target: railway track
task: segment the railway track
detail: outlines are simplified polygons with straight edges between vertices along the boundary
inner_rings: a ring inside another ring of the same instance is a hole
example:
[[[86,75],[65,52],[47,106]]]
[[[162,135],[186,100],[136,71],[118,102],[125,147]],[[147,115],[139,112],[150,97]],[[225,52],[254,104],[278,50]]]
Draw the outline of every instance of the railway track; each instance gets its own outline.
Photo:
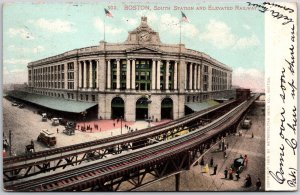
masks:
[[[49,176],[36,179],[11,185],[7,185],[4,189],[16,191],[70,191],[83,188],[81,184],[85,183],[85,187],[88,187],[94,184],[95,180],[100,180],[104,181],[115,173],[121,174],[136,167],[142,168],[160,159],[168,157],[185,150],[187,150],[200,142],[203,142],[209,139],[213,136],[232,124],[238,120],[243,113],[251,105],[252,101],[244,102],[213,122],[197,129],[185,135],[165,141],[126,153],[114,156],[110,158],[101,160],[89,165],[82,167],[73,169],[66,172],[58,173]]]
[[[126,143],[131,143],[135,141],[142,140],[159,135],[172,129],[178,128],[207,114],[221,109],[229,105],[236,103],[235,101],[232,101],[198,112],[192,114],[165,124],[145,129],[131,133],[95,141],[78,144],[66,147],[59,148],[47,151],[39,152],[35,153],[30,156],[23,156],[8,158],[4,159],[4,166],[3,171],[6,178],[5,181],[9,181],[19,179],[18,175],[23,168],[25,176],[32,176],[46,171],[53,170],[57,168],[61,167],[65,168],[66,165],[71,163],[70,158],[78,157],[80,155],[84,155],[92,151],[96,151],[102,150]],[[41,167],[45,167],[45,165],[49,166],[36,172],[32,172],[32,167],[35,166]],[[8,176],[12,173],[17,173],[16,177]],[[61,163],[61,159],[66,159],[65,164]],[[50,166],[50,162],[57,163],[54,165]],[[83,157],[79,164],[86,159]],[[78,162],[76,160],[76,165]]]

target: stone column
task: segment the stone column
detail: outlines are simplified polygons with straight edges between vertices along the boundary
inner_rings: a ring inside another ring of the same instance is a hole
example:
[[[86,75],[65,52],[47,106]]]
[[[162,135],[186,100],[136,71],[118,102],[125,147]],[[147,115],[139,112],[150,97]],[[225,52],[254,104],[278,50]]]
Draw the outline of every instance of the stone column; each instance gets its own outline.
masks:
[[[154,90],[155,88],[156,74],[156,61],[154,60],[152,61],[152,65],[151,80],[151,89]]]
[[[177,82],[178,78],[177,67],[178,66],[177,61],[175,61],[174,66],[174,90],[177,90],[177,87],[178,83],[177,85],[178,80]]]
[[[168,90],[169,88],[169,61],[167,61],[166,64],[166,76],[165,85],[165,89]]]
[[[204,85],[204,67],[201,63],[201,86],[200,87],[201,91],[203,91]]]
[[[65,84],[64,89],[68,89],[68,68],[67,70],[68,66],[67,68],[67,63],[63,64],[64,66],[64,86]]]
[[[208,70],[208,91],[210,91],[211,93],[212,89],[212,69],[209,65]]]
[[[157,76],[156,85],[157,83],[156,88],[156,89],[160,90],[160,62],[162,61],[158,60],[157,63]]]
[[[200,91],[201,87],[201,66],[199,63],[198,68],[198,74],[197,76],[198,80],[197,89],[198,90]]]
[[[82,88],[82,68],[81,64],[82,66],[81,61],[78,61],[79,69],[78,78],[79,76],[79,83],[78,81],[79,85],[79,88]]]
[[[116,72],[117,76],[116,87],[118,89],[120,89],[120,59],[115,60],[117,61],[117,74]]]
[[[93,65],[92,67],[93,63],[92,65],[92,60],[89,60],[89,88],[93,88],[93,80],[92,73],[92,69]]]
[[[111,89],[111,64],[110,60],[107,60],[107,89]]]
[[[76,59],[74,62],[74,89],[77,90],[78,88],[78,62]],[[60,73],[58,74],[61,74],[61,70],[60,68]]]
[[[187,72],[188,68],[187,70],[188,64],[189,63],[184,62],[184,74],[185,72],[184,79],[184,89],[187,90],[188,88],[187,77],[188,79],[188,70]]]
[[[188,89],[191,90],[192,90],[192,86],[193,82],[192,84],[193,78],[193,67],[191,62],[189,65],[190,69],[189,67],[189,85]]]
[[[87,86],[87,65],[85,59],[83,62],[83,84],[84,86],[82,87],[86,88]]]
[[[130,89],[130,61],[131,60],[127,59],[126,70],[126,89]]]
[[[131,76],[132,79],[131,88],[135,90],[135,73],[136,75],[135,70],[135,65],[136,67],[135,63],[135,59],[133,59],[132,62],[132,78]]]
[[[193,90],[196,90],[197,88],[197,64],[194,64],[194,68],[193,72],[194,70],[193,84]]]
[[[100,88],[99,87],[99,80],[98,82],[99,74],[99,69],[98,71],[99,67],[99,60],[96,60],[96,79],[95,77],[96,85],[96,89]]]

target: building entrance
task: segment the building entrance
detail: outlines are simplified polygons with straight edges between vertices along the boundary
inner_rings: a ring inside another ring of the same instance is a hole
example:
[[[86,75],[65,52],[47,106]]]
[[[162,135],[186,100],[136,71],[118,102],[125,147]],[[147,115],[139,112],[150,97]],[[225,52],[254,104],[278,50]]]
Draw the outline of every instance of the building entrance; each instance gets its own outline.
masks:
[[[170,98],[165,98],[161,103],[161,119],[173,119],[173,100]]]
[[[112,119],[121,118],[121,117],[124,118],[124,101],[123,99],[119,97],[116,97],[112,99],[111,106]]]
[[[141,98],[137,100],[136,105],[136,120],[146,120],[144,119],[148,118],[148,99],[146,98]]]

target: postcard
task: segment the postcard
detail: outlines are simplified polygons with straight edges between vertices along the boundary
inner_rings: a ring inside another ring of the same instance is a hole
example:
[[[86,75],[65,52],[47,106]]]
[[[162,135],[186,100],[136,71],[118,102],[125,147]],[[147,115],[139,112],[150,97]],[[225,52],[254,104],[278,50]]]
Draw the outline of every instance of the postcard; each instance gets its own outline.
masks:
[[[47,1],[7,2],[3,3],[3,83],[2,87],[3,139],[3,190],[16,192],[131,191],[147,192],[166,191],[172,192],[229,191],[298,191],[297,133],[298,95],[297,50],[297,4],[293,2],[256,2],[247,1],[225,3],[205,1],[174,2],[170,1],[131,1],[74,2],[70,1],[51,2]]]

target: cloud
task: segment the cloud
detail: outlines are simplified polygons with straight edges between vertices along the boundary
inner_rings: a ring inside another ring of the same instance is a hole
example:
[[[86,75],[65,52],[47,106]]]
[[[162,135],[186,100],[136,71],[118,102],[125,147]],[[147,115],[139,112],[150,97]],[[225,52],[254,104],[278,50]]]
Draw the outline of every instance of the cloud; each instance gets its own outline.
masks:
[[[260,42],[259,42],[258,38],[254,35],[250,36],[252,37],[244,37],[237,40],[236,43],[233,48],[236,49],[242,49],[247,48],[251,46],[255,46],[259,45]]]
[[[3,63],[6,64],[10,64],[15,65],[18,64],[16,65],[21,64],[27,64],[32,60],[28,59],[15,59],[11,58],[13,59],[4,59]]]
[[[231,28],[225,23],[221,21],[214,20],[210,20],[207,26],[206,27],[206,31],[200,34],[200,40],[209,42],[214,46],[220,49],[229,48],[238,49],[242,49],[250,47],[259,45],[260,43],[259,39],[253,34],[251,37],[243,37],[241,38],[236,35],[232,33]]]
[[[109,34],[115,35],[120,34],[125,32],[125,30],[118,27],[114,27],[108,24],[106,24],[105,27],[105,32]],[[104,24],[104,22],[98,17],[96,18],[94,18],[94,26],[99,32],[103,32]]]
[[[138,20],[134,18],[127,18],[123,17],[122,20],[125,24],[127,24],[131,26],[137,26],[138,24]]]
[[[232,34],[231,29],[231,28],[227,26],[224,22],[214,20],[210,20],[207,26],[206,27],[206,31],[200,34],[200,40],[204,40],[205,41],[210,42],[216,47],[220,48],[224,48],[232,46],[236,41],[236,37]]]
[[[264,91],[265,87],[264,82],[265,82],[264,78],[264,72],[259,71],[258,69],[252,68],[247,69],[245,68],[239,67],[235,69],[234,69],[232,78],[233,82],[233,85],[237,85],[244,88],[249,88],[255,91]]]
[[[30,32],[23,28],[9,28],[8,31],[9,36],[12,37],[18,36],[22,38],[23,39],[27,40],[31,40],[35,38],[33,36]]]
[[[33,23],[37,26],[49,32],[55,33],[59,33],[70,32],[77,30],[74,28],[74,24],[69,21],[65,20],[57,19],[47,19],[41,18],[39,19],[34,21],[32,20],[29,22]]]
[[[180,23],[179,25],[180,19],[177,17],[172,16],[169,14],[162,14],[159,21],[159,27],[161,31],[163,31],[174,34],[179,35],[180,31]],[[181,23],[181,30],[182,36],[193,38],[199,35],[199,31],[197,27],[191,23]]]
[[[241,25],[244,26],[242,27],[248,30],[252,29],[251,28],[249,25],[245,24]]]
[[[199,33],[199,31],[196,26],[191,24],[192,23],[183,23],[181,29],[182,27],[182,34],[187,37],[196,37]]]
[[[27,82],[28,78],[28,74],[27,70],[21,69],[17,69],[8,70],[7,67],[3,67],[3,82],[4,84],[15,83],[22,83]]]
[[[45,49],[42,45],[41,47],[40,45],[33,48],[19,47],[18,47],[14,45],[10,45],[9,47],[8,45],[8,50],[11,51],[21,53],[31,53],[35,54],[45,51]]]

